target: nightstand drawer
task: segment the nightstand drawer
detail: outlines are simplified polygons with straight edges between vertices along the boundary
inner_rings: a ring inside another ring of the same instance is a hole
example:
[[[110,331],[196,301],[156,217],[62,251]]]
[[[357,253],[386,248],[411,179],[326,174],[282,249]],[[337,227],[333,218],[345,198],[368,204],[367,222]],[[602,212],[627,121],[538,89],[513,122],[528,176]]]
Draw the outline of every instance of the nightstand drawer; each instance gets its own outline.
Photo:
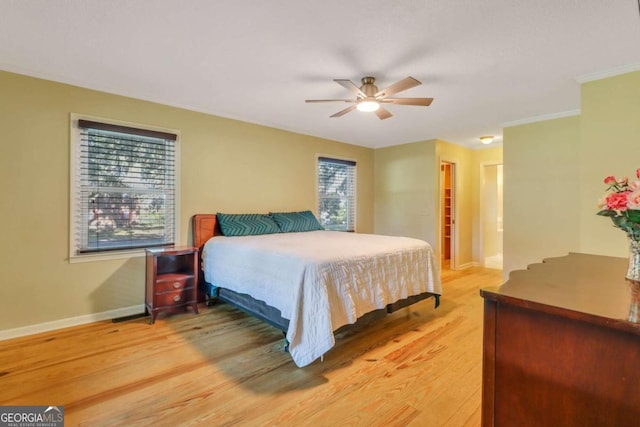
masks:
[[[183,290],[172,292],[168,292],[156,295],[156,302],[158,307],[164,307],[179,306],[186,303],[193,302],[193,293],[191,289],[183,289]]]
[[[193,286],[193,275],[177,274],[164,274],[162,275],[158,275],[156,279],[156,284],[154,290],[156,294],[167,292],[182,290]]]

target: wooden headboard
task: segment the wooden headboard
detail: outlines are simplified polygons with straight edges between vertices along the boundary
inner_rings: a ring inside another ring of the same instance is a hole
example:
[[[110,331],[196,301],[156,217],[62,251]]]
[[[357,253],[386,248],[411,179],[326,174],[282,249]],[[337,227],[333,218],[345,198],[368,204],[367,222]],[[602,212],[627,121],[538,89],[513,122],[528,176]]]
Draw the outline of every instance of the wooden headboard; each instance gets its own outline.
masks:
[[[217,223],[216,214],[197,214],[192,217],[193,245],[201,249],[210,238],[216,235],[221,235],[221,232]]]
[[[201,284],[198,293],[198,299],[201,303],[205,300],[203,291],[204,281],[204,275],[201,264],[202,249],[204,245],[211,237],[222,234],[219,227],[215,214],[197,214],[192,217],[193,245],[200,249],[200,254],[198,257],[198,262],[199,280]]]

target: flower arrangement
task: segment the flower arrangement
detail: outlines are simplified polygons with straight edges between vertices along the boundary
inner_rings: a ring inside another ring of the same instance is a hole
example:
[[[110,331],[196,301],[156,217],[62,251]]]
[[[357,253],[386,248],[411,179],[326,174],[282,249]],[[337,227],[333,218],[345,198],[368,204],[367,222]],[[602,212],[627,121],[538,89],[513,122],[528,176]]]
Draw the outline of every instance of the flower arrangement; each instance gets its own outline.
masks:
[[[628,177],[618,180],[613,176],[609,176],[604,179],[604,183],[608,186],[606,195],[600,200],[598,205],[601,210],[597,214],[603,216],[610,217],[615,227],[619,228],[625,232],[631,240],[640,241],[640,167],[636,171],[636,180],[630,183]]]

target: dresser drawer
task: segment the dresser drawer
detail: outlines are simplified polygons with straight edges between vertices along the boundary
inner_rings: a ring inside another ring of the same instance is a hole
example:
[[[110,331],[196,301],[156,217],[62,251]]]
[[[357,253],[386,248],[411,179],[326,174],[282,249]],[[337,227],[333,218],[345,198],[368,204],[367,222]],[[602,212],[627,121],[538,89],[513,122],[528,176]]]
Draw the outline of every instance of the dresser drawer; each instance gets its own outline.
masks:
[[[157,294],[160,293],[176,291],[181,290],[188,288],[193,287],[193,275],[177,274],[165,274],[157,276],[154,292]]]

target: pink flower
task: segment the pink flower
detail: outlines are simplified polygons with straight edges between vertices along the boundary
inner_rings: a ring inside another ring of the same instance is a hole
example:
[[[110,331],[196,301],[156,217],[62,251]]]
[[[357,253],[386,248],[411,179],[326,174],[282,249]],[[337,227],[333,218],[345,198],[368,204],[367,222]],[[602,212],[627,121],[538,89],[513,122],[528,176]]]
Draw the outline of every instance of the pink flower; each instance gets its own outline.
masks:
[[[632,181],[629,185],[629,191],[635,192],[634,191],[640,190],[640,180],[635,180],[637,181]]]
[[[640,190],[632,192],[628,195],[627,200],[627,205],[628,209],[636,210],[640,210]]]
[[[629,192],[622,192],[618,193],[613,193],[607,196],[606,200],[608,208],[613,210],[626,211],[627,209],[627,204]]]
[[[614,176],[609,176],[604,179],[604,184],[608,185],[612,185],[616,183],[616,180]]]
[[[598,202],[597,206],[600,210],[608,208],[606,195],[605,197],[602,198],[598,200]]]

